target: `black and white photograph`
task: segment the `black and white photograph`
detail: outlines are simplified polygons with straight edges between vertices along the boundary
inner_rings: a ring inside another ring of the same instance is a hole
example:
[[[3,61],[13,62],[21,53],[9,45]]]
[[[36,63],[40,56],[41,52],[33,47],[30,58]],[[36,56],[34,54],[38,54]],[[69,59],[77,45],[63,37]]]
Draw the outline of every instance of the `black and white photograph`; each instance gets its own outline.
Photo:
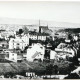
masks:
[[[57,79],[80,79],[80,1],[0,1],[0,79],[16,79],[34,80]]]

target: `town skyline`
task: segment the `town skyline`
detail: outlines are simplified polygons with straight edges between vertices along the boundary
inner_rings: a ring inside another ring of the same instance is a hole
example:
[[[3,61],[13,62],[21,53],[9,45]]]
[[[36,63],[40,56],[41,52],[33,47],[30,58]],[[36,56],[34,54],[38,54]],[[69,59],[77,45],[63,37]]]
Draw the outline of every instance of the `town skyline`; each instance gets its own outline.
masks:
[[[65,1],[67,2],[59,1],[0,1],[0,79],[42,79],[40,80],[49,79],[80,79],[80,2],[76,1],[77,2],[69,1],[71,2]]]
[[[78,23],[62,22],[55,21],[41,20],[40,19],[38,20],[30,19],[26,19],[12,18],[0,17],[0,25],[22,25],[20,26],[25,25],[31,26],[31,25],[35,27],[37,26],[38,28],[39,25],[43,26],[47,26],[53,28],[79,28],[80,26],[80,24]],[[40,21],[40,25],[39,22],[39,20]]]

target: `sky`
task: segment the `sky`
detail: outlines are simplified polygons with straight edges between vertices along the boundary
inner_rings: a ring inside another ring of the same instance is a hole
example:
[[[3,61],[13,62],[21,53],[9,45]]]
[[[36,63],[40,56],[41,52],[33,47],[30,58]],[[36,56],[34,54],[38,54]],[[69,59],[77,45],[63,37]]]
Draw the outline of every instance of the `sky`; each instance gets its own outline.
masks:
[[[54,1],[0,1],[0,17],[9,18],[24,19],[40,20],[54,21],[61,22],[65,22],[76,23],[80,23],[80,2],[75,1],[74,3],[74,1],[72,2],[68,1],[70,2],[66,1],[67,2],[61,1],[56,1],[58,2]]]

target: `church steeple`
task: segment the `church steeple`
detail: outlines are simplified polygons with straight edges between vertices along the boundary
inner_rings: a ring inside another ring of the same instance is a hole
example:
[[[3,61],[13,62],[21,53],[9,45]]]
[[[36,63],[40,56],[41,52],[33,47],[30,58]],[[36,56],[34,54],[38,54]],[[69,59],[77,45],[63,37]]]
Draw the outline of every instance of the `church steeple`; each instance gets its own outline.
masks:
[[[40,19],[39,21],[39,27],[40,25]]]
[[[48,22],[47,24],[47,29],[48,27]]]
[[[39,33],[41,33],[41,31],[40,20],[39,21]]]

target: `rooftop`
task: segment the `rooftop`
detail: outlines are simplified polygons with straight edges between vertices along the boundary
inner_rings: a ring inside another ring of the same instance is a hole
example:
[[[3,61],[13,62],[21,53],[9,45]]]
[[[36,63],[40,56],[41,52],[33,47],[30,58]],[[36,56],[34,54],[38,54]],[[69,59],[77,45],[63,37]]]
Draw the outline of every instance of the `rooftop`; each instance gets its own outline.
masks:
[[[29,34],[32,35],[44,36],[49,36],[49,34],[48,33],[44,33],[34,32],[30,31]]]

